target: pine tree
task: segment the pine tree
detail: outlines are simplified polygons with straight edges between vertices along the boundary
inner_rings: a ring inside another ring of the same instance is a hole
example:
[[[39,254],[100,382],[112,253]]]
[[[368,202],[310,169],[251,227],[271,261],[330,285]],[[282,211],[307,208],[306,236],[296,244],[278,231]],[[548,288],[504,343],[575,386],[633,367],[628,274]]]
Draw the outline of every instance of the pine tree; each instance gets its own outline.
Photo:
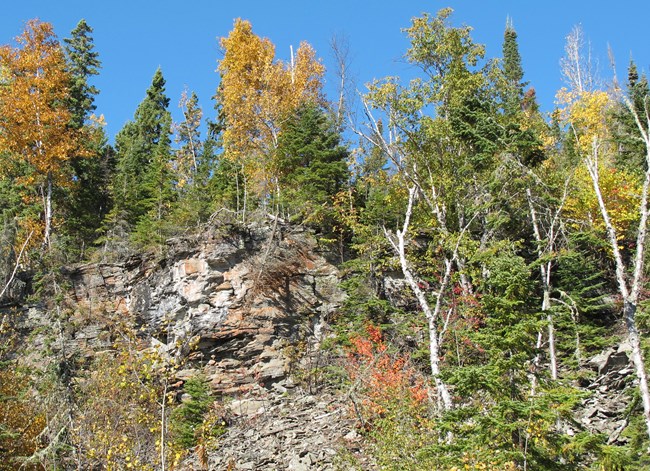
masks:
[[[500,126],[503,131],[503,139],[510,147],[509,151],[516,155],[526,165],[533,166],[545,159],[539,135],[545,131],[544,122],[539,113],[539,108],[535,99],[535,91],[533,87],[524,93],[524,88],[529,82],[523,82],[524,73],[519,52],[518,37],[510,18],[508,17],[504,34],[503,51],[503,64],[502,68],[503,80],[500,92],[504,114],[505,114],[504,123]]]
[[[110,209],[110,199],[109,184],[113,163],[111,158],[112,152],[103,129],[101,119],[93,119],[92,113],[96,108],[94,101],[99,90],[88,82],[92,77],[99,74],[101,66],[99,55],[94,49],[91,27],[82,19],[72,31],[70,38],[64,39],[67,65],[70,76],[70,88],[69,107],[71,114],[70,128],[85,129],[84,138],[84,147],[89,150],[91,158],[73,157],[70,162],[71,171],[74,176],[72,184],[61,195],[66,215],[65,222],[65,232],[72,237],[73,246],[82,248],[92,243],[104,217]]]
[[[301,211],[302,215],[315,222],[322,218],[321,225],[327,218],[327,207],[331,208],[332,197],[341,190],[348,177],[347,166],[348,150],[340,144],[340,136],[322,108],[314,104],[308,104],[299,108],[285,126],[281,135],[278,147],[278,172],[283,199],[291,212]]]
[[[645,171],[645,146],[637,137],[638,132],[632,113],[623,103],[619,103],[613,113],[614,119],[612,129],[614,142],[617,144],[619,151],[616,155],[616,166],[621,169],[632,173],[641,174]],[[644,73],[640,78],[635,62],[631,59],[628,70],[627,93],[631,103],[639,116],[645,116],[645,106],[650,107],[650,89],[647,78]],[[642,124],[647,131],[647,124],[642,120]]]

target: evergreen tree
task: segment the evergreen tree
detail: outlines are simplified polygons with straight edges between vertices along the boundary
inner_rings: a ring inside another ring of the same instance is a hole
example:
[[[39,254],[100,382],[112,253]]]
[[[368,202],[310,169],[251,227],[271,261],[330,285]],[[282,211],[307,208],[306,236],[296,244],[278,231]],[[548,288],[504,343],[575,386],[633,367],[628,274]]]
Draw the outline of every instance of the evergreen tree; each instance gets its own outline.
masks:
[[[523,82],[524,73],[519,52],[518,37],[510,18],[508,17],[505,30],[503,46],[502,81],[499,92],[501,97],[504,115],[503,122],[495,131],[501,129],[501,137],[508,147],[508,151],[516,155],[524,165],[533,166],[541,162],[544,158],[540,136],[546,129],[545,123],[539,112],[539,108],[536,102],[534,89],[530,89],[524,93],[527,82]]]
[[[517,34],[513,26],[510,18],[508,18],[504,34],[503,51],[503,71],[506,83],[504,101],[506,113],[511,114],[516,113],[521,110],[524,93],[523,89],[525,85],[522,81],[524,74],[521,62],[517,38]]]
[[[116,173],[113,183],[113,195],[115,203],[110,219],[115,220],[118,215],[133,228],[146,214],[148,219],[160,220],[166,210],[165,206],[171,197],[171,172],[169,167],[171,156],[171,117],[168,110],[169,100],[165,94],[165,82],[162,72],[159,68],[155,73],[151,84],[146,93],[145,97],[136,110],[133,121],[128,122],[116,136]]]
[[[97,53],[94,49],[92,34],[93,30],[83,18],[71,32],[72,37],[64,39],[69,72],[72,78],[70,88],[70,106],[72,114],[72,127],[81,128],[90,114],[95,110],[94,99],[99,90],[88,82],[91,77],[99,74],[98,69],[102,67]]]
[[[612,114],[614,118],[612,127],[613,139],[617,146],[619,151],[616,155],[616,166],[621,169],[639,175],[645,171],[645,147],[642,141],[637,138],[638,131],[633,115],[623,103],[619,103]],[[635,62],[631,60],[628,70],[627,93],[631,103],[639,116],[645,116],[645,107],[650,107],[650,89],[647,78],[644,73],[640,78]],[[642,121],[642,124],[647,132],[647,123]]]
[[[76,157],[70,160],[71,171],[74,176],[69,185],[60,192],[59,196],[65,214],[64,227],[64,233],[71,238],[69,250],[81,249],[77,255],[83,257],[85,248],[94,244],[104,218],[112,208],[112,196],[110,190],[110,182],[114,169],[114,151],[107,142],[107,138],[103,128],[95,127],[89,127],[84,140],[84,146],[90,154],[89,158]]]
[[[69,163],[73,178],[69,185],[61,190],[59,195],[65,212],[64,232],[71,238],[70,242],[72,247],[82,249],[94,242],[98,230],[104,217],[110,209],[110,200],[109,183],[112,171],[112,150],[108,144],[101,120],[91,120],[91,114],[96,108],[94,101],[99,90],[89,82],[93,76],[98,75],[101,64],[98,53],[94,49],[91,27],[82,19],[72,31],[70,38],[64,38],[67,67],[70,77],[68,105],[71,115],[69,127],[83,130],[83,148],[90,154],[87,158],[73,157]]]
[[[310,215],[309,220],[322,224],[327,217],[327,207],[331,208],[332,197],[341,190],[348,177],[347,165],[346,161],[349,154],[346,148],[340,144],[340,135],[321,107],[314,104],[307,104],[299,108],[285,126],[278,145],[278,161],[280,186],[287,206],[291,212],[302,210],[302,216]]]
[[[146,212],[137,222],[133,236],[135,240],[143,245],[163,243],[166,238],[170,222],[164,219],[172,211],[172,205],[176,195],[173,185],[173,176],[171,164],[171,141],[170,137],[171,121],[170,113],[162,114],[161,129],[168,131],[162,133],[154,148],[142,179],[141,186],[144,198],[141,202]]]

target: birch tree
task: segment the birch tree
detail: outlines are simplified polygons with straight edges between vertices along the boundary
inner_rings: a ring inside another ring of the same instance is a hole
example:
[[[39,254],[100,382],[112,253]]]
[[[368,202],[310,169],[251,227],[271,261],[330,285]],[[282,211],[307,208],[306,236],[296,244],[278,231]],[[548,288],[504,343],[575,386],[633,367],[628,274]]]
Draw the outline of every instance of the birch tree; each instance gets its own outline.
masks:
[[[471,70],[483,55],[483,46],[473,43],[468,27],[453,28],[447,23],[452,9],[443,9],[434,17],[427,15],[414,19],[411,26],[405,30],[411,41],[411,46],[406,55],[407,60],[423,71],[424,78],[414,80],[404,87],[395,77],[373,83],[362,100],[367,120],[367,131],[357,130],[364,139],[388,157],[397,172],[396,178],[408,193],[402,228],[393,231],[384,227],[384,232],[400,262],[401,271],[427,320],[429,347],[429,363],[442,410],[453,408],[453,401],[448,387],[441,378],[442,345],[446,337],[453,310],[448,304],[453,275],[458,274],[463,291],[472,294],[472,284],[465,271],[465,257],[463,247],[470,229],[483,214],[485,192],[478,180],[483,162],[476,158],[482,151],[461,136],[464,123],[462,113],[474,104],[485,82],[484,74]],[[413,237],[421,229],[428,230],[439,258],[430,269],[431,278],[439,280],[431,285],[423,279],[409,260],[408,248]],[[412,227],[415,209],[423,213],[422,219],[429,221],[430,227]],[[423,289],[424,285],[430,285],[430,293]]]
[[[237,19],[230,34],[219,41],[224,54],[217,69],[221,76],[218,93],[225,122],[223,137],[225,157],[240,163],[246,172],[256,184],[258,193],[264,195],[278,185],[274,173],[274,158],[283,125],[300,106],[307,103],[320,103],[322,99],[321,89],[324,67],[316,57],[314,49],[307,43],[303,41],[288,65],[275,59],[275,45],[267,38],[262,38],[253,33],[251,22]]]
[[[28,173],[20,177],[22,182],[34,189],[34,193],[22,196],[33,204],[40,199],[42,203],[42,216],[40,221],[32,221],[33,227],[27,228],[26,233],[37,228],[35,240],[40,239],[44,246],[50,247],[54,220],[53,193],[55,186],[68,184],[70,178],[65,163],[73,157],[86,154],[79,146],[81,131],[68,127],[72,116],[67,105],[70,94],[69,86],[71,79],[66,69],[65,56],[50,24],[31,19],[26,25],[24,32],[16,38],[17,46],[5,45],[0,48],[0,151],[5,151],[27,166]]]
[[[627,255],[620,243],[622,235],[616,225],[608,195],[604,193],[601,181],[601,175],[608,164],[611,164],[613,149],[609,148],[609,140],[606,117],[613,104],[611,97],[603,91],[572,90],[559,94],[564,98],[566,105],[563,111],[563,116],[574,139],[576,148],[580,155],[591,179],[594,193],[615,267],[615,277],[619,293],[623,302],[623,316],[627,330],[627,340],[631,347],[631,358],[639,384],[639,388],[647,432],[650,438],[650,393],[636,316],[644,283],[645,253],[648,225],[648,194],[650,186],[650,135],[647,128],[650,123],[650,107],[646,96],[642,113],[617,87],[618,97],[625,104],[634,119],[638,133],[637,138],[641,140],[645,147],[645,171],[642,177],[641,193],[638,198],[636,209],[638,216],[636,227],[632,229],[636,238],[636,242]]]

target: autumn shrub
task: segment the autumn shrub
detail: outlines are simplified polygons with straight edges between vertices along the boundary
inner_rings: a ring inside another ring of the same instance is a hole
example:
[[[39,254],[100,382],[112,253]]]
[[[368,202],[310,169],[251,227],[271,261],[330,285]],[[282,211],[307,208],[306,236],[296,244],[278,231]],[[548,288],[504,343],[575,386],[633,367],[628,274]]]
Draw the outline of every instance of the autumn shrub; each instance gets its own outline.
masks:
[[[138,344],[135,338],[126,337],[115,342],[115,352],[104,352],[97,355],[86,377],[79,380],[77,394],[79,409],[71,435],[71,441],[78,450],[83,469],[99,469],[113,470],[122,469],[147,470],[159,469],[163,460],[171,461],[165,422],[162,414],[163,406],[169,403],[169,397],[165,395],[164,383],[167,379],[160,371],[160,364],[156,355],[149,351],[136,348]]]
[[[45,427],[46,423],[44,415],[40,412],[36,402],[30,393],[29,377],[15,369],[15,364],[0,364],[0,470],[14,470],[19,468],[24,470],[41,469],[34,464],[24,461],[35,454],[42,446],[39,440],[39,435]]]
[[[353,412],[363,424],[364,431],[371,438],[376,461],[384,469],[430,469],[430,463],[419,454],[428,441],[437,439],[438,435],[435,431],[435,422],[431,417],[431,399],[435,394],[428,385],[428,381],[411,365],[407,355],[390,351],[389,346],[384,340],[381,330],[373,324],[367,324],[365,334],[354,336],[350,339],[351,345],[347,354],[347,370],[353,385]]]

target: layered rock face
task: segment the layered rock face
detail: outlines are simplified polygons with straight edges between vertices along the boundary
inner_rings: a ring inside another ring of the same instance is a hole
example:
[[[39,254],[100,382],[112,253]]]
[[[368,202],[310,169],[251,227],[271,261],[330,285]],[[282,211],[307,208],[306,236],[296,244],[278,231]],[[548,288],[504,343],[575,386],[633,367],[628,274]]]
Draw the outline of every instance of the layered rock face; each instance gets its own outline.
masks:
[[[337,269],[317,253],[314,238],[300,229],[268,224],[220,233],[205,233],[200,240],[170,240],[168,257],[156,261],[151,257],[138,256],[119,264],[91,264],[78,267],[68,273],[76,303],[90,311],[110,306],[121,315],[134,317],[141,330],[163,354],[176,357],[183,366],[176,376],[183,380],[200,370],[210,379],[214,391],[225,395],[284,384],[290,366],[289,350],[295,355],[297,347],[317,343],[320,323],[341,303],[342,295],[338,288]],[[101,326],[90,324],[74,333],[72,342],[80,346],[101,343]]]
[[[34,358],[33,363],[42,365],[45,361],[67,362],[83,369],[99,351],[113,351],[113,341],[120,335],[113,329],[123,320],[136,327],[138,348],[155,349],[175,366],[170,384],[178,400],[184,400],[183,381],[199,373],[208,379],[228,425],[217,449],[210,452],[207,469],[195,452],[191,453],[179,469],[331,470],[341,447],[360,449],[360,438],[354,431],[356,424],[348,416],[348,401],[332,393],[320,390],[303,378],[320,360],[319,346],[326,320],[344,300],[337,268],[320,255],[315,237],[303,229],[271,221],[265,224],[242,226],[220,226],[197,237],[169,240],[164,256],[138,254],[118,263],[93,263],[64,269],[59,288],[63,316],[51,315],[58,307],[20,305],[24,332],[38,332],[30,340],[36,351],[45,349],[48,335],[57,339],[53,342],[54,356]]]

